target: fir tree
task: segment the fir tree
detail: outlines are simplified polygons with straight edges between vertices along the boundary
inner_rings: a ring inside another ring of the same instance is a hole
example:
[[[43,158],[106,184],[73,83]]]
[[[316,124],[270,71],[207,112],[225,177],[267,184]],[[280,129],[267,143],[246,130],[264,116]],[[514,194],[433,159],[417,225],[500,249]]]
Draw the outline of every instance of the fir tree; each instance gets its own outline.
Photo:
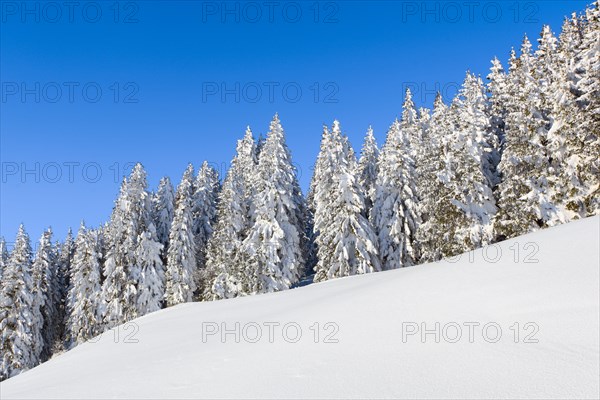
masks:
[[[377,244],[376,237],[369,222],[365,217],[365,206],[363,190],[355,176],[357,161],[346,137],[342,136],[339,122],[335,121],[328,142],[327,154],[320,156],[323,160],[320,173],[320,180],[316,183],[314,199],[315,209],[315,220],[314,229],[318,234],[316,238],[318,262],[315,268],[315,282],[339,277],[372,272],[381,270],[377,252]]]
[[[205,161],[202,165],[195,182],[194,186],[192,216],[193,216],[193,230],[196,253],[196,259],[197,267],[195,271],[195,279],[199,298],[206,289],[205,285],[206,275],[206,253],[209,240],[213,232],[213,227],[216,220],[218,195],[221,189],[218,172]]]
[[[57,279],[60,299],[57,306],[57,323],[59,328],[54,346],[54,351],[59,351],[63,349],[63,344],[65,340],[66,333],[66,321],[68,317],[67,306],[67,299],[71,284],[70,278],[71,274],[71,264],[75,249],[72,232],[70,227],[63,243],[57,242],[55,246],[56,260],[57,265],[56,269],[57,273]]]
[[[418,201],[415,185],[416,177],[414,162],[411,154],[409,138],[402,128],[400,123],[396,120],[390,128],[378,162],[379,174],[377,178],[372,217],[373,225],[378,236],[379,252],[384,269],[393,269],[416,264],[419,258],[419,251],[415,238],[416,232],[419,224]]]
[[[366,216],[369,217],[373,204],[373,200],[375,197],[376,181],[378,173],[378,166],[379,150],[371,127],[369,127],[365,137],[358,166],[358,172],[357,172],[359,183],[364,189]]]
[[[175,198],[174,189],[169,178],[165,177],[160,180],[157,192],[153,197],[153,214],[156,231],[157,240],[163,245],[163,262],[166,262],[166,255],[168,250],[169,238],[169,231],[172,223],[174,212]]]
[[[4,237],[0,237],[0,287],[1,285],[3,272],[7,264],[9,258],[9,254],[6,243]]]
[[[31,277],[31,260],[32,252],[29,238],[22,224],[18,232],[13,249],[4,271],[2,287],[0,289],[0,352],[0,381],[20,373],[36,365],[39,361],[34,352],[35,340],[39,340],[39,334],[34,334],[33,330],[37,328],[33,314],[34,302],[33,285]]]
[[[251,285],[249,279],[252,275],[243,269],[243,265],[236,262],[244,239],[251,224],[253,188],[253,177],[256,167],[256,146],[249,126],[244,137],[237,145],[237,153],[232,162],[222,187],[217,209],[217,220],[213,234],[209,240],[207,254],[206,280],[207,284],[204,294],[206,300],[229,298],[244,294]]]
[[[163,245],[156,240],[156,233],[153,223],[146,230],[139,234],[138,239],[138,244],[135,251],[135,257],[138,263],[140,270],[140,275],[137,286],[137,311],[139,316],[161,309],[165,291],[165,275],[163,262],[161,256]]]
[[[501,63],[496,57],[492,61],[492,66],[487,77],[488,81],[487,90],[489,94],[489,99],[486,113],[489,117],[489,122],[490,136],[495,138],[490,156],[491,164],[491,183],[495,189],[500,181],[498,167],[502,154],[503,145],[505,140],[505,129],[507,113],[507,105],[510,100],[508,89],[507,76]]]
[[[257,170],[256,190],[253,201],[254,209],[254,222],[242,244],[242,251],[238,260],[248,274],[252,274],[251,286],[246,289],[253,293],[273,292],[287,289],[299,280],[302,271],[300,267],[304,264],[301,236],[304,234],[301,216],[298,211],[300,194],[296,174],[296,170],[292,163],[290,152],[285,143],[284,132],[277,114],[271,122],[270,129],[261,152]]]
[[[194,170],[191,163],[184,173],[176,193],[176,203],[173,221],[170,231],[169,246],[167,258],[165,299],[168,307],[185,302],[192,302],[193,294],[196,289],[194,275],[196,268],[196,252],[193,231],[193,218],[192,214],[193,202],[193,190]]]
[[[542,105],[540,91],[534,75],[534,60],[531,54],[531,44],[525,36],[519,59],[515,57],[513,51],[510,61],[508,91],[510,100],[507,105],[508,113],[506,118],[505,141],[502,160],[499,165],[502,181],[499,186],[499,209],[494,226],[499,239],[515,237],[549,225],[548,221],[552,221],[557,211],[548,194],[549,162],[546,151],[546,144],[548,123],[541,110]]]
[[[151,205],[151,200],[147,190],[146,173],[140,163],[134,167],[129,179],[125,179],[121,187],[121,191],[114,208],[108,231],[106,260],[104,264],[104,271],[103,294],[106,305],[104,318],[107,329],[133,319],[149,310],[139,310],[138,298],[140,293],[138,289],[149,287],[139,281],[147,275],[142,275],[142,269],[152,265],[158,268],[153,252],[138,249],[141,237],[156,242],[156,233],[152,222]],[[140,258],[140,255],[147,255],[152,258],[145,260]],[[152,276],[160,276],[160,272],[156,271]],[[150,245],[144,242],[146,248]]]
[[[446,167],[444,152],[445,137],[450,133],[450,123],[448,107],[444,103],[439,91],[435,100],[428,131],[428,140],[424,142],[424,148],[421,172],[417,183],[421,200],[419,206],[421,221],[417,230],[417,240],[420,246],[421,256],[421,262],[436,261],[442,257],[442,247],[446,241],[447,232],[446,228],[447,218],[451,216],[446,212],[452,210],[447,203],[448,191],[441,178]]]
[[[316,238],[319,234],[314,223],[314,217],[316,209],[315,198],[315,192],[318,186],[322,184],[324,177],[325,168],[327,167],[330,135],[328,127],[324,124],[320,145],[320,150],[315,163],[307,197],[307,235],[308,239],[307,258],[307,269],[309,272],[314,270],[318,260]]]
[[[56,261],[54,249],[51,242],[53,232],[49,229],[42,234],[32,266],[32,277],[34,301],[34,312],[36,322],[40,324],[36,329],[41,334],[41,340],[36,342],[34,349],[35,354],[43,362],[50,358],[54,344],[58,335],[57,305],[59,301],[59,297],[56,270]]]
[[[563,222],[600,213],[600,187],[598,183],[600,150],[598,135],[600,128],[600,115],[599,87],[600,67],[598,59],[598,1],[594,7],[586,9],[585,17],[581,18],[574,14],[570,19],[565,20],[560,37],[556,59],[557,76],[550,91],[554,94],[554,106],[553,110],[554,124],[548,134],[548,146],[552,153],[551,163],[553,172],[550,181],[552,199],[562,212],[557,222]]]
[[[100,278],[101,264],[100,266],[101,255],[99,250],[98,232],[87,230],[82,221],[77,235],[75,252],[73,257],[71,278],[72,286],[68,295],[67,308],[68,312],[67,333],[66,339],[68,347],[80,344],[92,338],[102,332],[102,303]]]

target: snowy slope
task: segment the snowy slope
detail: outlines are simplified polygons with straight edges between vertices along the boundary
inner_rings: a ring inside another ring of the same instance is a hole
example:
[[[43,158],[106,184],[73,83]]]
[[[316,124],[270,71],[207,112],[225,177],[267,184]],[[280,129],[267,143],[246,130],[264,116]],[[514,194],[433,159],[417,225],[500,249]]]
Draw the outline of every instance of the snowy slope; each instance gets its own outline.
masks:
[[[0,398],[179,398],[202,397],[213,398],[346,397],[444,398],[453,397],[480,398],[569,398],[597,398],[599,394],[599,216],[507,241],[498,246],[465,255],[455,263],[443,262],[362,276],[334,280],[280,293],[208,303],[185,304],[136,319],[137,331],[120,329],[116,344],[113,330],[104,334],[97,343],[87,343],[32,370],[0,384]],[[235,322],[261,324],[263,336],[256,344],[249,342],[256,334],[255,325],[246,325],[246,339],[236,343],[232,334],[222,343],[219,335],[208,336],[203,343],[203,328],[208,323],[225,323],[233,330]],[[448,328],[438,344],[433,334],[426,335],[424,344],[419,334],[402,338],[403,329],[411,327],[424,321],[434,331],[436,321]],[[291,327],[283,337],[281,324],[296,322],[303,331],[298,343],[288,343],[296,334]],[[339,343],[324,343],[325,335],[333,332],[334,325],[323,326],[328,322],[336,323],[340,330],[332,337]],[[278,322],[271,344],[265,322]],[[448,342],[457,335],[453,322],[462,327],[462,337],[455,343]],[[314,322],[320,322],[319,344],[314,342]],[[496,335],[495,325],[503,329],[499,342],[489,343]],[[477,322],[471,344],[468,322]],[[499,324],[490,326],[484,338],[481,327],[488,322]],[[514,335],[514,322],[520,323],[517,344]],[[496,263],[483,261],[484,252],[490,259],[499,258]]]

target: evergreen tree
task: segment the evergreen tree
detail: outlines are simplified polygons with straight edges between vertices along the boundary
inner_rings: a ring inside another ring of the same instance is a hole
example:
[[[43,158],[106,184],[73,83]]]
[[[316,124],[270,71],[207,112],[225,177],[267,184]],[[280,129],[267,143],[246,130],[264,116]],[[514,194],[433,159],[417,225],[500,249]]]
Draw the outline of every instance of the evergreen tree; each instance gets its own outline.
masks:
[[[87,230],[83,221],[77,235],[75,252],[73,257],[71,278],[72,286],[68,295],[67,308],[68,312],[67,333],[66,339],[68,347],[80,344],[92,338],[102,332],[102,305],[100,276],[101,266],[101,255],[99,250],[98,232]]]
[[[238,260],[248,274],[252,274],[250,287],[243,290],[253,293],[273,292],[287,289],[298,281],[302,272],[301,267],[304,263],[302,244],[303,228],[302,215],[298,211],[300,194],[295,168],[292,163],[290,152],[285,143],[284,132],[277,113],[271,122],[270,129],[261,152],[257,170],[256,189],[253,201],[254,207],[254,222],[242,244],[242,251]]]
[[[376,237],[369,222],[365,217],[364,191],[355,175],[357,162],[347,139],[342,136],[339,122],[335,120],[328,142],[327,154],[318,156],[323,159],[319,174],[320,179],[316,184],[314,197],[315,211],[314,231],[318,233],[316,238],[318,262],[315,268],[315,282],[345,276],[380,271],[381,267],[378,257]]]
[[[419,223],[418,200],[416,190],[416,175],[414,163],[411,153],[409,138],[402,128],[401,123],[396,120],[390,128],[378,162],[379,172],[377,179],[373,210],[371,217],[375,231],[378,236],[379,252],[384,269],[393,269],[416,264],[419,258],[419,251],[415,238],[416,233]]]
[[[37,328],[33,314],[34,302],[33,285],[31,277],[31,260],[32,252],[29,238],[22,224],[18,232],[13,249],[3,274],[3,283],[0,289],[0,381],[20,373],[36,365],[39,360],[34,352],[35,340],[39,340],[39,334],[34,334],[33,330]]]
[[[379,150],[371,127],[369,127],[365,137],[358,166],[358,171],[357,173],[359,182],[365,191],[365,205],[367,218],[369,217],[373,204],[373,200],[375,197],[376,181],[378,173],[378,166]]]
[[[8,262],[9,257],[9,253],[7,247],[4,237],[0,236],[0,287],[1,285],[3,272]]]
[[[495,161],[496,137],[491,133],[489,117],[486,113],[487,105],[487,99],[482,81],[474,75],[468,73],[455,101],[456,118],[455,129],[451,136],[452,143],[447,147],[448,155],[445,174],[446,185],[452,190],[452,204],[463,212],[466,218],[459,218],[455,227],[453,240],[463,246],[463,251],[483,246],[491,242],[493,235],[491,223],[497,210],[492,191],[493,182],[495,182]]]
[[[488,108],[484,87],[481,79],[467,72],[464,83],[449,109],[439,99],[436,103],[431,125],[431,167],[426,170],[425,176],[427,195],[420,206],[424,221],[416,236],[422,247],[422,261],[436,261],[443,257],[449,257],[490,243],[493,237],[491,222],[496,212],[495,200],[491,188],[494,175],[493,157],[496,139],[490,126],[490,121],[486,112]]]
[[[491,183],[494,188],[499,184],[500,178],[498,168],[502,154],[503,145],[505,140],[505,123],[507,115],[507,105],[510,100],[508,89],[507,76],[501,63],[496,57],[492,61],[492,66],[487,77],[488,81],[487,90],[489,94],[489,99],[486,113],[489,117],[489,122],[490,136],[495,138],[490,156],[491,166],[490,170],[491,174]]]
[[[54,249],[51,242],[52,236],[52,232],[50,228],[42,234],[32,266],[32,277],[34,301],[33,310],[36,322],[40,325],[34,330],[39,332],[41,336],[41,340],[35,342],[34,353],[43,362],[50,358],[54,344],[58,335],[57,305],[59,301],[59,297],[56,270],[56,261]]]
[[[414,103],[412,94],[409,88],[407,88],[404,101],[402,108],[402,113],[400,123],[400,127],[408,142],[408,148],[415,171],[415,175],[417,175],[420,168],[421,158],[423,155],[420,150],[423,146],[423,142],[424,138],[420,120],[421,120]]]
[[[417,239],[419,243],[421,254],[421,262],[438,261],[442,256],[442,247],[446,241],[447,229],[446,231],[447,219],[450,215],[446,212],[454,210],[447,205],[448,191],[441,178],[445,169],[445,164],[444,148],[445,138],[451,130],[448,107],[444,103],[439,91],[436,97],[427,135],[428,140],[424,142],[422,166],[417,183],[421,200],[419,204],[419,209],[422,221],[419,225],[417,231]]]
[[[193,202],[193,190],[194,170],[191,163],[187,168],[177,189],[175,211],[172,225],[170,230],[169,245],[167,258],[165,299],[168,307],[185,302],[192,302],[193,294],[196,289],[194,275],[196,268],[196,252],[193,231],[193,218],[192,214]]]
[[[508,82],[508,91],[510,100],[507,105],[508,112],[505,123],[505,142],[502,159],[499,165],[502,181],[499,186],[499,210],[495,222],[495,230],[499,239],[517,236],[548,226],[548,222],[554,219],[556,209],[548,194],[549,162],[546,151],[546,145],[548,122],[541,111],[542,105],[540,89],[534,75],[534,60],[531,54],[531,44],[525,36],[519,59],[511,55]]]
[[[306,224],[308,241],[307,248],[307,269],[308,273],[314,270],[318,260],[316,238],[319,233],[316,228],[314,222],[314,217],[316,209],[315,200],[315,192],[318,186],[323,182],[324,176],[323,176],[328,160],[329,143],[330,135],[328,127],[324,124],[320,146],[320,150],[315,163],[307,197],[307,220]]]
[[[71,274],[71,264],[75,249],[75,246],[71,228],[69,228],[66,238],[62,243],[57,242],[55,246],[57,276],[59,301],[57,305],[57,318],[58,330],[56,339],[54,345],[54,351],[59,351],[63,349],[63,344],[65,340],[66,333],[66,324],[68,316],[67,307],[67,299],[71,284],[70,278]]]
[[[106,260],[104,266],[103,296],[106,305],[104,319],[107,329],[131,320],[150,310],[139,310],[138,298],[140,294],[139,289],[149,287],[139,281],[150,275],[142,275],[142,269],[151,266],[158,267],[154,258],[154,252],[138,249],[141,237],[156,243],[156,233],[151,216],[151,200],[147,190],[146,173],[139,162],[134,168],[128,180],[124,179],[119,197],[116,202],[111,219],[108,231]],[[139,255],[149,255],[150,259],[141,259]],[[159,276],[161,272],[157,271],[150,276]],[[144,247],[148,249],[149,243],[143,243]]]
[[[169,232],[172,222],[174,213],[175,199],[174,189],[169,177],[165,177],[160,180],[157,192],[153,197],[153,212],[154,222],[156,229],[157,240],[163,245],[163,255],[162,259],[166,264],[166,255],[168,250],[169,240]]]
[[[137,311],[139,316],[152,312],[157,311],[161,309],[165,291],[165,275],[163,262],[161,258],[161,254],[163,250],[163,245],[156,240],[156,232],[153,224],[150,224],[146,230],[139,234],[138,239],[138,244],[135,251],[135,257],[138,263],[140,270],[140,275],[137,286]]]
[[[593,8],[587,8],[585,16],[581,18],[574,14],[570,19],[565,20],[561,34],[556,57],[556,70],[558,75],[550,91],[554,94],[553,125],[548,134],[548,146],[551,151],[551,163],[553,171],[550,182],[552,198],[561,211],[559,222],[565,222],[570,220],[597,214],[600,210],[599,200],[600,190],[598,183],[600,150],[598,135],[600,128],[600,118],[599,83],[600,71],[598,51],[598,1]]]
[[[218,195],[221,189],[218,172],[205,161],[202,165],[195,182],[194,186],[192,216],[193,216],[193,230],[196,253],[196,259],[197,267],[195,271],[195,279],[199,298],[206,289],[206,253],[209,240],[213,232],[213,227],[216,220]]]
[[[207,284],[204,294],[206,300],[229,298],[244,294],[250,285],[249,279],[252,275],[247,271],[243,270],[243,266],[237,262],[243,241],[251,224],[253,188],[253,175],[256,169],[256,146],[250,128],[248,128],[243,139],[237,142],[237,153],[232,162],[222,187],[217,208],[217,220],[213,234],[209,240],[207,254],[206,280]]]

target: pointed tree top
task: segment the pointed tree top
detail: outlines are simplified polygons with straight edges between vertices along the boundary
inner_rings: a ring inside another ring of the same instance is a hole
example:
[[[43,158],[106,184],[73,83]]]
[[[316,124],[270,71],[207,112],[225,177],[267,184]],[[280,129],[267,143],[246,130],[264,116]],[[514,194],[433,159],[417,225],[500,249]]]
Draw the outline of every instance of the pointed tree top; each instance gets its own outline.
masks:
[[[336,134],[340,134],[341,132],[341,128],[340,123],[336,118],[333,122],[332,129],[332,133]]]
[[[525,34],[524,37],[521,48],[521,56],[530,54],[532,45],[528,38],[527,34]]]
[[[78,232],[78,237],[86,232],[86,228],[84,220],[81,220],[80,225]]]
[[[500,60],[495,56],[491,62],[492,62],[492,66],[490,69],[491,73],[494,74],[501,74],[505,71],[504,70],[503,66]]]

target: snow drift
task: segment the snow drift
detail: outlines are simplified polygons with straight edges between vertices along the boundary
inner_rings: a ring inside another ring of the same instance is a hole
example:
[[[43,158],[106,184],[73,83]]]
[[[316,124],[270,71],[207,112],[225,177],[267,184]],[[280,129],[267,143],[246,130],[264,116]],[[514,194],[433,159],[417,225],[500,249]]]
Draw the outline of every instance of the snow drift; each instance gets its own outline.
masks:
[[[279,293],[214,302],[184,304],[153,313],[105,333],[94,343],[86,343],[31,370],[0,384],[1,399],[24,398],[332,398],[451,398],[597,398],[599,394],[599,243],[600,217],[594,217],[517,238],[439,263],[329,281]]]

